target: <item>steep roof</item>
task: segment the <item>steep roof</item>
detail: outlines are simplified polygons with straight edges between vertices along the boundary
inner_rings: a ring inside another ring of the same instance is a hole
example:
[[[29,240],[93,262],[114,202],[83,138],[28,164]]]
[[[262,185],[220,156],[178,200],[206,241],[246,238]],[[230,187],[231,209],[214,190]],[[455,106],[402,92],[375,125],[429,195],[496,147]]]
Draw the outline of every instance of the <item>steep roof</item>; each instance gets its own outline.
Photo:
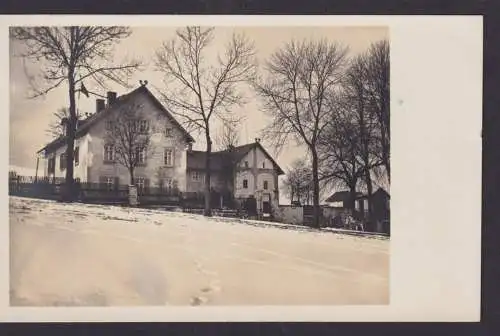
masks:
[[[116,110],[128,102],[134,97],[140,94],[145,94],[159,110],[163,112],[171,122],[181,130],[185,136],[188,142],[194,142],[193,138],[161,103],[151,92],[145,85],[142,85],[126,94],[117,97],[115,103],[109,107],[109,105],[103,110],[94,114],[87,118],[79,121],[79,126],[77,129],[75,138],[77,139],[87,134],[92,127],[99,121],[101,120],[112,111]],[[66,144],[67,136],[60,136],[45,146],[36,153],[39,153],[44,151],[51,152]]]
[[[376,189],[378,190],[373,193],[373,196],[380,194],[381,194],[381,197],[385,197],[389,199],[390,199],[390,194],[384,189],[380,187],[380,188]]]
[[[340,192],[336,192],[326,199],[325,202],[335,202],[348,201],[349,197],[349,191],[338,191]],[[382,188],[378,188],[372,195],[373,198],[376,195],[380,194],[384,197],[390,198],[390,196],[387,191],[386,191]],[[367,197],[367,195],[357,191],[356,195],[356,199],[368,198]]]
[[[277,169],[278,175],[284,174],[283,170],[279,166],[276,162],[263,147],[259,142],[252,143],[234,147],[226,150],[213,152],[211,154],[211,165],[210,163],[211,170],[221,170],[227,165],[236,163],[242,160],[252,149],[256,147],[260,148]],[[205,169],[205,163],[206,155],[205,151],[189,151],[187,155],[187,169],[198,169],[202,170]]]
[[[336,192],[326,199],[325,202],[335,202],[348,201],[350,194],[350,192],[348,191],[339,191],[337,192]],[[356,198],[362,197],[363,195],[362,193],[358,192],[356,194]]]

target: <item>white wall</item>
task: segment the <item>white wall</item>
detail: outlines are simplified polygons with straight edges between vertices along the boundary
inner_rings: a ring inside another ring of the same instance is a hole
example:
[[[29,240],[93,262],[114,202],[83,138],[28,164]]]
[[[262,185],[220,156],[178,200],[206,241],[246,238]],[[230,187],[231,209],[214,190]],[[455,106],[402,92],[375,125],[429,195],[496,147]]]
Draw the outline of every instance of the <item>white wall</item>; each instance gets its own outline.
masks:
[[[248,167],[250,168],[253,167],[254,161],[254,155],[253,150],[249,151],[241,160],[239,164],[239,167],[243,168],[247,167],[245,165],[245,161],[249,162],[248,163]]]
[[[256,152],[256,164],[257,168],[262,169],[262,168],[267,169],[271,169],[273,168],[273,164],[272,163],[267,157],[263,151],[259,148],[257,148],[255,152]],[[264,163],[264,167],[263,165]]]
[[[264,192],[273,192],[277,187],[274,182],[274,175],[270,173],[264,172],[260,173],[258,173],[257,180],[256,190],[261,190]],[[268,181],[268,189],[264,191],[264,181]]]
[[[174,125],[169,118],[150,101],[145,95],[137,96],[135,103],[143,105],[141,109],[144,119],[148,120],[153,134],[151,141],[151,145],[147,155],[146,166],[139,166],[135,168],[135,177],[144,177],[150,179],[150,186],[158,186],[161,178],[171,178],[177,182],[178,188],[182,191],[186,190],[186,156],[187,144],[184,133]],[[112,118],[114,114],[110,114],[109,117],[103,119],[90,130],[89,134],[91,139],[89,148],[91,153],[92,158],[90,166],[90,179],[94,182],[98,182],[100,176],[120,177],[120,184],[128,184],[130,178],[127,168],[117,163],[113,164],[104,164],[104,149],[106,133],[105,126],[106,120]],[[174,158],[173,167],[168,167],[164,165],[164,152],[165,148],[172,148],[174,151]],[[172,137],[165,137],[165,129],[168,127],[172,129]],[[114,113],[119,113],[119,111],[114,111]]]
[[[88,137],[84,136],[75,140],[75,148],[79,146],[79,162],[78,166],[74,166],[74,178],[78,178],[83,181],[87,181],[87,168],[89,164],[88,147]],[[43,168],[44,176],[48,176],[48,166],[49,158],[55,157],[55,170],[54,177],[65,177],[66,169],[60,170],[60,155],[66,152],[67,146],[65,145],[58,149],[53,153],[49,154],[43,161]]]
[[[235,193],[235,197],[247,197],[251,195],[254,195],[255,191],[255,184],[254,177],[251,171],[242,171],[236,173],[235,190],[234,195]],[[246,180],[244,179],[248,180],[248,188],[243,188],[243,180]]]

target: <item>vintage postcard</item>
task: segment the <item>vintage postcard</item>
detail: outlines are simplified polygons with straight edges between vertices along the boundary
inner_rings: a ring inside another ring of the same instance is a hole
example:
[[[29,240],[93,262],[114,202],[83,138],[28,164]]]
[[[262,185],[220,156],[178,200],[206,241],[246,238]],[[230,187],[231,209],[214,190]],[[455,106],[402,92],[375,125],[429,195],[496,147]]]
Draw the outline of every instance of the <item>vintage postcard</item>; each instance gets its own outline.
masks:
[[[302,320],[307,321],[476,320],[479,314],[482,27],[481,17],[432,18],[416,17],[121,17],[26,16],[3,19],[4,100],[8,133],[8,219],[5,231],[5,320],[172,320]]]

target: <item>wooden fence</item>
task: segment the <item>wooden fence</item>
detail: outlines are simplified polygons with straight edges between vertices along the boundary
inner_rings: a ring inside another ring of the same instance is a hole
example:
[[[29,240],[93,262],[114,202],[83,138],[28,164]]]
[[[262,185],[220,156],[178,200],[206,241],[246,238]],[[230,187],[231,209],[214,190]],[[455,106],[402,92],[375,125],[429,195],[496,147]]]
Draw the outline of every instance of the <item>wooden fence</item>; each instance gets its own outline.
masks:
[[[145,187],[147,188],[138,188],[138,201],[140,206],[171,206],[180,207],[189,212],[199,212],[204,208],[205,200],[204,192],[186,192],[182,193],[178,190],[173,188]],[[61,196],[61,189],[64,188],[64,178],[49,178],[45,177],[39,178],[27,176],[17,176],[9,175],[9,195],[34,198],[54,200],[60,200]],[[109,185],[98,183],[81,182],[77,180],[75,182],[75,198],[79,201],[84,203],[105,204],[128,204],[128,185]],[[219,210],[225,210],[224,214],[236,212],[231,210],[236,210],[237,214],[245,212],[240,203],[235,200],[229,192],[224,193],[213,191],[211,193],[211,203],[212,209]]]

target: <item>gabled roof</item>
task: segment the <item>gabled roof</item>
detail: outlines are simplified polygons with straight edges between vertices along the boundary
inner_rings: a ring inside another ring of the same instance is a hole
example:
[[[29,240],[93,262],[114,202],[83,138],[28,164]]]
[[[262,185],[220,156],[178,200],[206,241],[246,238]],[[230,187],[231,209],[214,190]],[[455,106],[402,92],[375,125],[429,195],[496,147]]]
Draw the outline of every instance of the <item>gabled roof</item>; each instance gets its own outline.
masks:
[[[187,168],[190,169],[205,170],[206,151],[193,151],[187,151]],[[223,163],[225,158],[220,152],[212,152],[210,158],[211,159],[210,166],[212,171],[220,170],[224,167]]]
[[[340,192],[336,192],[326,199],[325,202],[335,202],[348,201],[350,192],[348,191],[338,191]],[[372,197],[377,196],[375,195],[382,194],[384,198],[385,197],[390,198],[390,196],[387,191],[386,191],[382,188],[378,188],[372,195]],[[357,191],[356,195],[356,199],[363,199],[368,197],[367,195]]]
[[[211,154],[211,162],[210,164],[211,170],[222,170],[225,166],[238,163],[254,148],[256,147],[260,148],[263,152],[273,164],[279,175],[285,174],[276,162],[262,146],[259,142],[252,143],[234,147],[226,150],[213,152]],[[205,151],[188,151],[187,158],[187,169],[196,169],[205,170],[205,163],[206,155]]]
[[[80,121],[80,125],[77,129],[75,138],[77,139],[87,134],[90,129],[99,121],[101,120],[112,111],[116,110],[125,104],[130,101],[130,99],[140,94],[145,94],[159,110],[163,112],[172,123],[180,129],[185,136],[188,142],[194,142],[193,138],[161,103],[151,92],[145,85],[142,85],[126,94],[117,97],[114,104],[97,113],[96,113],[85,119]],[[52,141],[37,152],[38,153],[45,151],[51,152],[66,144],[67,136],[60,136],[60,137]]]
[[[382,188],[378,188],[377,191],[374,192],[372,196],[374,196],[380,194],[383,196],[381,197],[388,197],[386,198],[390,199],[390,195],[386,190]]]
[[[350,192],[348,191],[338,191],[340,192],[336,192],[326,199],[325,202],[340,202],[347,201],[349,200]],[[356,193],[356,198],[359,198],[363,196],[363,194],[359,192]]]

